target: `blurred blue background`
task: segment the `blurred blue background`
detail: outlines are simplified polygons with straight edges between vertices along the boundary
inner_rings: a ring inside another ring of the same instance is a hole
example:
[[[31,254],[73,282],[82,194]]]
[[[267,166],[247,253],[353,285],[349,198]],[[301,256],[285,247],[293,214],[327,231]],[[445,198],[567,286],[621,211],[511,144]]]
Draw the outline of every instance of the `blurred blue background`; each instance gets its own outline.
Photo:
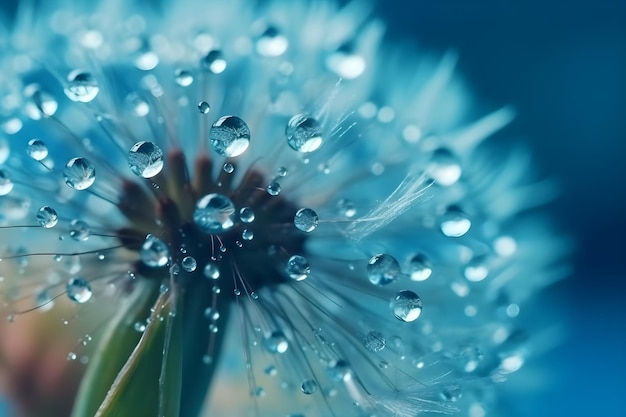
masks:
[[[494,108],[511,103],[518,109],[518,119],[500,136],[529,141],[542,174],[557,178],[562,186],[561,196],[551,207],[556,214],[562,230],[577,239],[573,276],[549,288],[544,299],[559,302],[569,329],[565,342],[534,364],[552,369],[552,376],[545,391],[517,394],[509,400],[510,416],[625,417],[626,413],[624,397],[626,366],[626,243],[626,32],[626,1],[616,0],[533,0],[529,1],[513,0],[397,0],[379,3],[378,14],[389,22],[388,35],[401,39],[409,37],[424,46],[438,50],[454,47],[460,54],[459,72],[478,95]]]

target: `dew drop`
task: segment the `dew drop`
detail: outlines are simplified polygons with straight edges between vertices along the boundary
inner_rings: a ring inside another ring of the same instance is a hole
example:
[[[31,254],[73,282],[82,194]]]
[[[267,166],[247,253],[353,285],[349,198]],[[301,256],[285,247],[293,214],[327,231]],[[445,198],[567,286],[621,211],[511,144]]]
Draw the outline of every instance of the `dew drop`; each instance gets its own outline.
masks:
[[[204,316],[208,319],[212,321],[216,321],[220,318],[220,314],[215,308],[209,307],[207,308],[206,308],[204,312]]]
[[[220,275],[220,271],[218,266],[213,263],[209,263],[204,267],[203,272],[204,276],[209,279],[216,280],[218,279]]]
[[[151,178],[157,175],[162,170],[164,163],[163,159],[164,155],[162,150],[157,145],[152,142],[146,141],[141,141],[134,144],[129,151],[128,156],[128,163],[131,170],[135,175],[145,178]]]
[[[223,166],[223,171],[226,173],[230,174],[234,172],[235,168],[233,164],[231,163],[225,163]]]
[[[318,386],[315,380],[312,379],[308,379],[303,382],[301,386],[301,391],[306,395],[310,395],[314,394],[317,390]]]
[[[170,254],[168,246],[160,239],[154,235],[148,234],[140,250],[140,259],[148,267],[156,268],[165,266],[169,261]]]
[[[135,322],[133,326],[134,330],[140,333],[143,333],[146,329],[146,327],[145,323],[138,321],[136,322]]]
[[[455,208],[449,208],[443,216],[441,217],[440,228],[444,235],[451,237],[460,237],[466,234],[469,230],[471,226],[471,222],[467,216],[461,211]]]
[[[296,228],[302,231],[307,232],[311,232],[316,229],[319,223],[319,218],[317,214],[314,210],[307,208],[300,208],[296,213],[294,217],[294,224]]]
[[[488,267],[484,258],[482,257],[476,257],[466,264],[463,272],[465,277],[468,281],[475,282],[479,282],[488,277],[489,271]]]
[[[389,305],[392,312],[397,319],[406,322],[411,322],[416,320],[421,314],[423,306],[423,302],[417,294],[409,290],[398,291],[396,296],[392,298]]]
[[[49,152],[47,147],[44,142],[38,139],[31,139],[28,143],[26,151],[29,157],[36,161],[41,161],[47,157]]]
[[[198,104],[198,110],[201,114],[205,114],[205,115],[209,113],[211,108],[208,102],[204,101],[200,101]]]
[[[235,157],[244,153],[248,148],[250,141],[250,131],[248,126],[241,118],[234,116],[223,116],[214,123],[211,128],[209,134],[209,139],[212,149],[220,155],[228,157]]]
[[[286,265],[285,271],[290,278],[299,281],[305,280],[309,276],[310,272],[310,266],[307,260],[303,256],[295,255],[290,257]]]
[[[69,160],[65,166],[63,172],[65,183],[71,188],[78,190],[84,190],[90,187],[95,181],[95,175],[96,177],[95,168],[87,158],[77,157]]]
[[[187,272],[193,272],[195,271],[197,267],[197,263],[196,259],[190,256],[187,256],[182,259],[181,264],[183,270]]]
[[[130,110],[135,116],[140,117],[144,117],[150,113],[150,106],[144,99],[140,97],[135,93],[132,93],[127,96],[126,100],[126,104]]]
[[[25,105],[24,110],[29,117],[34,120],[39,120],[42,116],[51,116],[55,114],[58,108],[58,104],[54,97],[42,90],[38,84],[29,84],[24,90],[24,95],[28,100]]]
[[[244,229],[242,233],[242,239],[246,240],[247,241],[253,240],[254,236],[254,235],[253,231],[248,229]]]
[[[366,67],[366,63],[364,58],[353,51],[353,47],[349,44],[345,44],[329,55],[326,60],[326,64],[329,69],[342,78],[348,80],[357,78],[363,73]]]
[[[461,397],[462,393],[462,388],[458,385],[452,385],[441,390],[440,393],[440,398],[445,401],[454,402],[458,401]]]
[[[273,181],[268,185],[266,189],[267,193],[273,196],[275,196],[279,195],[281,191],[281,187],[279,183],[275,181]]]
[[[91,73],[86,72],[79,70],[74,70],[67,75],[68,84],[64,89],[65,95],[71,100],[75,102],[80,102],[87,103],[92,101],[99,93],[99,87],[97,82]]]
[[[256,39],[255,46],[256,52],[260,55],[266,57],[277,57],[282,55],[287,50],[289,42],[287,38],[283,35],[280,32],[276,27],[270,26]]]
[[[72,352],[69,352],[67,356],[67,360],[70,361],[74,361],[78,358],[77,357],[76,353]]]
[[[8,194],[13,190],[14,184],[6,171],[2,169],[0,169],[0,196],[4,196]]]
[[[264,345],[266,350],[271,353],[283,353],[287,351],[289,345],[287,339],[284,334],[280,331],[273,331],[264,341]]]
[[[87,223],[78,219],[73,219],[70,223],[70,229],[69,234],[71,238],[77,241],[85,241],[89,239],[90,233],[90,229]]]
[[[411,280],[416,281],[424,281],[428,279],[432,273],[432,268],[427,258],[423,255],[417,254],[410,259],[408,267],[408,272]]]
[[[368,332],[366,336],[364,337],[362,342],[364,347],[371,352],[378,352],[383,350],[386,346],[386,340],[380,332],[372,330]]]
[[[54,299],[50,295],[49,291],[47,289],[43,289],[36,294],[35,299],[35,304],[40,312],[44,312],[48,311],[52,309],[54,305]]]
[[[441,148],[434,151],[428,169],[430,176],[439,184],[443,186],[450,186],[457,182],[462,174],[462,169],[457,157],[450,151],[444,148]]]
[[[292,117],[289,121],[285,129],[285,133],[289,146],[296,151],[303,153],[309,153],[318,149],[321,145],[323,141],[322,137],[321,128],[316,119],[304,114],[299,114]]]
[[[240,220],[244,223],[250,223],[254,221],[255,217],[255,215],[253,211],[250,207],[245,207],[241,209],[240,210],[239,214]]]
[[[268,365],[264,370],[264,372],[266,375],[273,376],[277,375],[278,372],[276,366],[272,365]]]
[[[92,291],[89,282],[82,278],[78,277],[79,278],[72,278],[67,282],[66,287],[67,295],[71,300],[81,304],[86,302],[90,299],[92,295]]]
[[[232,228],[234,224],[235,210],[234,205],[230,199],[222,194],[213,193],[204,196],[196,203],[196,207],[194,211],[193,218],[194,223],[205,233],[216,234],[224,232]]]
[[[178,85],[182,87],[187,87],[192,84],[194,80],[191,72],[186,70],[180,69],[176,69],[175,72],[175,80]]]
[[[346,382],[351,379],[352,375],[351,369],[348,362],[340,359],[335,362],[329,369],[330,375],[333,380],[339,382]]]
[[[52,208],[48,206],[42,206],[38,211],[36,215],[36,219],[39,224],[40,225],[45,228],[51,228],[55,226],[58,222],[58,216],[56,211]]]
[[[225,70],[227,66],[227,62],[224,58],[222,52],[219,50],[212,50],[205,55],[201,60],[201,64],[202,68],[209,71],[214,74],[220,74]]]
[[[278,172],[277,170],[277,175],[280,177],[285,177],[287,174],[288,173],[287,168],[283,167],[279,167]]]
[[[254,391],[254,395],[259,398],[264,397],[266,396],[266,392],[264,388],[260,387],[257,387]]]
[[[351,200],[343,198],[338,201],[338,205],[339,213],[343,216],[347,218],[353,218],[356,214],[356,209],[354,205]]]
[[[400,265],[396,259],[390,255],[384,254],[377,254],[368,260],[367,270],[368,278],[371,283],[378,286],[385,286],[395,281],[401,273]]]

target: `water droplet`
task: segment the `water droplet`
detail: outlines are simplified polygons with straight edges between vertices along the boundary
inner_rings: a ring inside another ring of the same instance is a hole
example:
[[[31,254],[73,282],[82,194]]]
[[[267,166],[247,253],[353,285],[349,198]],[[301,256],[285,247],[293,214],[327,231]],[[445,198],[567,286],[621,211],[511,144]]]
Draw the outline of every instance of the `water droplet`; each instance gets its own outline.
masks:
[[[450,186],[458,181],[462,174],[462,169],[457,157],[450,151],[444,148],[441,148],[434,151],[429,165],[427,170],[431,177],[433,179],[439,184],[443,186]]]
[[[204,268],[203,273],[205,277],[209,279],[216,280],[218,279],[220,275],[220,271],[218,266],[216,264],[212,263],[208,263]]]
[[[367,271],[369,281],[374,285],[383,286],[387,285],[395,281],[401,273],[400,266],[397,260],[390,255],[384,254],[377,254],[368,260]]]
[[[234,172],[235,168],[233,164],[231,163],[225,163],[223,166],[223,171],[226,173],[231,174]]]
[[[143,49],[145,50],[140,51],[139,55],[135,59],[134,63],[137,68],[144,71],[148,71],[153,69],[157,66],[159,62],[159,58],[157,54],[153,51]]]
[[[230,199],[222,194],[213,193],[203,196],[196,204],[193,216],[194,223],[205,233],[218,234],[226,231],[233,227],[234,223],[234,219],[235,209],[234,205]]]
[[[142,333],[146,330],[146,326],[145,323],[138,321],[139,322],[135,322],[133,327],[135,331]]]
[[[366,63],[364,58],[353,51],[353,47],[349,43],[341,46],[338,50],[332,53],[327,57],[326,62],[328,69],[332,71],[342,78],[350,80],[359,77],[364,71],[366,67]]]
[[[54,299],[50,295],[48,289],[43,289],[35,295],[35,304],[40,312],[44,312],[48,311],[52,309],[54,305]]]
[[[264,388],[260,387],[257,387],[254,391],[254,395],[257,397],[264,397],[266,396],[266,392]]]
[[[76,353],[72,352],[69,352],[67,356],[67,360],[70,361],[74,361],[78,358],[77,357]]]
[[[214,151],[223,156],[230,157],[235,157],[244,153],[248,148],[250,141],[250,131],[247,125],[241,118],[234,116],[223,116],[214,123],[211,128],[209,134],[210,145]]]
[[[431,276],[432,272],[432,268],[427,258],[424,255],[418,254],[411,258],[408,267],[408,272],[411,280],[416,281],[425,281]]]
[[[87,223],[78,219],[73,219],[70,223],[70,229],[69,234],[71,238],[77,241],[86,241],[90,235],[90,231],[89,227]]]
[[[417,319],[421,314],[423,306],[423,302],[417,294],[409,290],[398,291],[396,296],[392,298],[389,305],[392,312],[397,319],[406,322],[411,322]]]
[[[71,101],[87,103],[92,101],[96,97],[99,92],[99,87],[97,82],[94,77],[90,73],[79,70],[74,70],[67,75],[68,85],[64,89],[65,94]]]
[[[204,316],[208,319],[212,321],[216,321],[219,319],[220,315],[220,314],[215,308],[209,307],[205,309]]]
[[[256,52],[260,55],[266,57],[277,57],[282,55],[287,50],[289,42],[287,38],[283,35],[280,32],[276,27],[270,26],[256,39],[255,46]]]
[[[54,97],[42,90],[38,84],[29,84],[24,90],[24,96],[28,99],[25,105],[24,110],[31,119],[38,120],[43,116],[51,116],[55,114],[58,108],[58,104]]]
[[[225,70],[227,66],[227,62],[224,58],[222,52],[219,50],[212,50],[205,55],[201,60],[201,65],[204,69],[209,71],[214,74],[220,74]]]
[[[447,401],[454,402],[458,401],[461,397],[462,393],[462,388],[458,385],[453,385],[443,389],[440,393],[440,395],[441,399]]]
[[[42,227],[47,228],[51,228],[55,226],[58,222],[58,216],[56,211],[52,208],[48,206],[42,206],[38,211],[36,215],[36,220]]]
[[[283,353],[287,351],[289,345],[287,339],[284,334],[280,331],[274,331],[264,340],[264,345],[267,351],[271,353]]]
[[[175,72],[175,80],[178,85],[182,87],[187,87],[193,83],[193,76],[191,72],[186,70],[180,69],[176,69]]]
[[[187,256],[182,259],[181,264],[183,270],[187,272],[191,272],[195,271],[197,267],[197,263],[196,259],[190,256]]]
[[[2,169],[0,169],[0,196],[4,196],[8,194],[13,190],[14,184],[6,171]]]
[[[310,273],[310,266],[307,260],[303,257],[299,255],[295,255],[290,257],[286,265],[285,271],[290,278],[297,281],[301,281],[307,278]]]
[[[92,291],[89,282],[82,278],[78,277],[79,278],[71,278],[66,285],[67,296],[73,301],[80,303],[84,303],[88,301],[92,295]]]
[[[330,375],[333,380],[339,382],[346,382],[350,380],[352,376],[352,372],[350,366],[348,362],[340,359],[335,362],[329,369]]]
[[[95,181],[95,175],[96,177],[95,168],[87,158],[77,157],[78,158],[73,158],[68,161],[63,171],[65,183],[71,188],[78,190],[84,190],[90,187]]]
[[[205,114],[205,115],[209,113],[211,108],[209,104],[205,101],[200,101],[198,104],[198,110],[201,114]]]
[[[278,372],[276,367],[273,365],[268,365],[264,370],[264,372],[266,375],[273,376],[277,375]]]
[[[468,281],[474,282],[478,282],[484,280],[489,275],[489,270],[484,257],[476,257],[466,264],[463,272],[465,277]]]
[[[444,235],[451,237],[460,237],[466,234],[469,230],[471,226],[471,222],[467,216],[461,211],[455,208],[449,208],[446,213],[441,217],[440,228]]]
[[[301,390],[304,394],[309,395],[313,394],[317,391],[318,387],[318,386],[315,380],[309,379],[303,382],[301,386]]]
[[[37,161],[41,161],[48,156],[48,149],[44,142],[38,139],[31,139],[28,143],[26,151],[27,151],[28,156]]]
[[[168,247],[162,240],[155,236],[148,234],[140,250],[140,259],[146,266],[156,268],[165,266],[169,261],[170,256]]]
[[[135,93],[130,93],[126,98],[126,104],[130,110],[135,116],[140,117],[144,117],[150,113],[150,106],[144,99],[140,97]]]
[[[254,235],[253,231],[248,229],[244,229],[242,233],[242,239],[246,240],[247,241],[253,240],[254,236]]]
[[[316,119],[304,114],[299,114],[292,117],[289,121],[286,127],[285,132],[289,146],[296,151],[303,153],[309,153],[318,149],[321,145],[323,141],[322,137],[321,128]]]
[[[278,172],[277,170],[277,175],[280,177],[285,177],[287,174],[288,173],[287,168],[283,167],[279,167]]]
[[[151,178],[157,175],[162,169],[164,164],[163,159],[164,154],[158,146],[152,142],[146,141],[140,141],[131,147],[128,154],[128,163],[131,170],[135,175],[145,178]]]
[[[244,223],[250,223],[254,221],[255,217],[255,215],[253,211],[250,207],[245,207],[240,210],[239,214],[240,216],[240,220]]]
[[[380,332],[372,330],[368,332],[366,336],[364,337],[362,342],[364,347],[371,352],[378,352],[383,350],[386,346],[386,340]]]
[[[281,191],[281,187],[279,183],[275,181],[273,181],[268,185],[266,189],[267,193],[273,196],[279,195]]]
[[[354,205],[351,200],[343,198],[338,201],[338,205],[339,213],[345,217],[348,218],[353,218],[356,214],[356,209]]]
[[[316,229],[319,223],[319,219],[317,214],[314,210],[307,208],[300,208],[296,213],[294,220],[294,224],[296,228],[302,231],[307,232],[311,232]]]

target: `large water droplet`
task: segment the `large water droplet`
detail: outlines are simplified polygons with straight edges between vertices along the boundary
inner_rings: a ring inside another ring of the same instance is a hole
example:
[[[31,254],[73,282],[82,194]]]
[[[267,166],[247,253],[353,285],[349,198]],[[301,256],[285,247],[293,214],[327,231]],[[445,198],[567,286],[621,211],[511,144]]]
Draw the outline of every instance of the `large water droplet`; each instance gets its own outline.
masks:
[[[41,161],[48,156],[48,149],[44,142],[38,139],[31,139],[28,143],[26,151],[27,151],[28,156],[37,161]]]
[[[90,187],[95,182],[95,168],[87,158],[77,157],[68,161],[63,171],[65,183],[71,188],[78,190],[84,190]]]
[[[90,73],[79,70],[74,70],[68,74],[67,81],[68,79],[68,84],[64,91],[68,98],[73,101],[87,103],[92,101],[96,97],[99,92],[99,87],[97,82],[94,77]]]
[[[214,151],[223,156],[230,157],[235,157],[244,153],[248,148],[250,141],[250,131],[247,125],[241,118],[234,116],[223,116],[214,123],[211,128],[209,134],[210,145]]]
[[[444,235],[451,237],[460,237],[466,234],[469,230],[471,226],[471,222],[467,216],[460,210],[455,208],[449,208],[441,218],[440,227]]]
[[[368,278],[372,284],[380,286],[385,286],[395,281],[401,273],[400,265],[396,259],[390,255],[384,254],[377,254],[368,261],[367,270]]]
[[[52,208],[48,206],[42,206],[38,211],[36,217],[37,222],[44,228],[51,228],[55,226],[58,222],[58,216],[56,211]]]
[[[395,297],[390,300],[390,309],[396,318],[405,322],[411,322],[417,319],[421,314],[423,306],[423,302],[417,294],[409,290],[404,290],[397,293]]]
[[[240,211],[239,213],[240,219],[243,223],[250,223],[254,221],[255,217],[255,215],[253,211],[250,207],[243,207]]]
[[[204,276],[209,279],[216,280],[218,279],[220,275],[220,271],[218,266],[216,264],[212,263],[207,263],[203,271]]]
[[[382,350],[386,347],[386,340],[380,332],[372,330],[367,333],[362,342],[364,347],[368,350],[372,352],[378,352]]]
[[[181,264],[183,270],[187,272],[191,272],[195,271],[197,267],[197,263],[196,259],[190,256],[187,256],[182,259]]]
[[[82,278],[78,277],[79,278],[73,278],[68,281],[66,285],[67,296],[73,301],[80,303],[85,303],[90,299],[92,295],[92,291],[89,282]]]
[[[13,190],[14,184],[6,171],[2,169],[0,169],[0,196],[4,196],[8,194]]]
[[[432,156],[428,168],[428,172],[432,178],[439,184],[443,186],[450,186],[457,182],[461,176],[462,172],[462,169],[457,157],[450,151],[444,148],[440,148],[435,151]]]
[[[196,204],[193,216],[194,223],[204,232],[212,234],[218,234],[226,231],[233,227],[235,216],[235,209],[234,205],[230,199],[222,194],[213,193],[203,196]]]
[[[271,353],[282,353],[286,352],[289,346],[288,341],[284,334],[280,331],[274,331],[264,340],[264,345],[267,351]]]
[[[281,187],[279,183],[275,181],[273,181],[268,185],[266,189],[267,193],[273,196],[275,196],[279,195],[281,191]]]
[[[140,252],[140,259],[146,266],[156,268],[165,266],[169,261],[170,254],[168,246],[163,241],[157,237],[149,234],[142,245]]]
[[[301,281],[307,278],[310,273],[310,266],[307,260],[303,256],[295,255],[290,257],[286,265],[285,270],[289,277],[297,281]]]
[[[128,163],[131,170],[135,175],[145,178],[151,178],[157,175],[162,170],[164,163],[163,159],[164,155],[162,150],[157,145],[152,142],[146,141],[140,141],[131,147],[128,154]]]
[[[323,141],[321,127],[316,119],[304,114],[299,114],[292,117],[289,121],[286,127],[285,132],[289,146],[296,151],[303,153],[309,153],[318,149],[321,145]]]
[[[219,74],[223,72],[227,66],[227,62],[224,58],[223,53],[219,50],[212,50],[205,55],[201,60],[201,65],[204,69],[209,71],[214,74]]]
[[[432,273],[432,268],[427,258],[424,255],[418,254],[413,256],[409,262],[408,268],[408,272],[411,280],[416,281],[424,281],[430,277]]]
[[[71,238],[77,241],[86,241],[90,235],[90,231],[89,227],[87,223],[78,219],[73,219],[70,223],[70,229],[69,234]]]
[[[269,57],[277,57],[282,55],[288,48],[288,39],[283,35],[280,32],[277,28],[270,26],[256,39],[255,46],[257,53],[262,56]]]
[[[314,394],[317,390],[318,386],[315,380],[311,379],[308,379],[303,382],[301,386],[301,390],[304,394],[309,395]]]
[[[183,87],[187,87],[193,83],[193,75],[189,71],[181,69],[176,69],[175,72],[175,80],[177,84]]]
[[[204,101],[200,101],[198,104],[198,111],[201,113],[206,115],[207,114],[210,112],[211,108],[208,102]]]
[[[319,218],[317,214],[314,210],[307,208],[300,208],[296,213],[294,217],[294,224],[296,228],[302,231],[307,232],[311,232],[316,229],[319,223]]]

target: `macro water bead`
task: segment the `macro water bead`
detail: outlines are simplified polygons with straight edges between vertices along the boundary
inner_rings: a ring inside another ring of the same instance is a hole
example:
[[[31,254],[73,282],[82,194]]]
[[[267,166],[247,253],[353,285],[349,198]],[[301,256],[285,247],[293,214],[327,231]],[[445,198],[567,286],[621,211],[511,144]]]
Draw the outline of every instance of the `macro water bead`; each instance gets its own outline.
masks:
[[[474,120],[477,100],[455,74],[456,55],[403,48],[384,38],[384,26],[360,0],[341,6],[330,0],[267,1],[165,0],[152,4],[132,1],[112,3],[20,2],[17,14],[6,18],[0,76],[0,309],[5,318],[0,338],[21,347],[8,352],[0,342],[0,378],[13,415],[58,417],[345,416],[412,416],[455,412],[472,417],[504,415],[498,386],[511,372],[523,372],[529,353],[542,350],[534,336],[541,323],[529,320],[536,290],[552,282],[563,247],[535,206],[545,201],[528,175],[524,153],[498,154],[489,138],[512,121],[513,111],[503,107]],[[38,379],[45,374],[46,384],[20,384]]]

